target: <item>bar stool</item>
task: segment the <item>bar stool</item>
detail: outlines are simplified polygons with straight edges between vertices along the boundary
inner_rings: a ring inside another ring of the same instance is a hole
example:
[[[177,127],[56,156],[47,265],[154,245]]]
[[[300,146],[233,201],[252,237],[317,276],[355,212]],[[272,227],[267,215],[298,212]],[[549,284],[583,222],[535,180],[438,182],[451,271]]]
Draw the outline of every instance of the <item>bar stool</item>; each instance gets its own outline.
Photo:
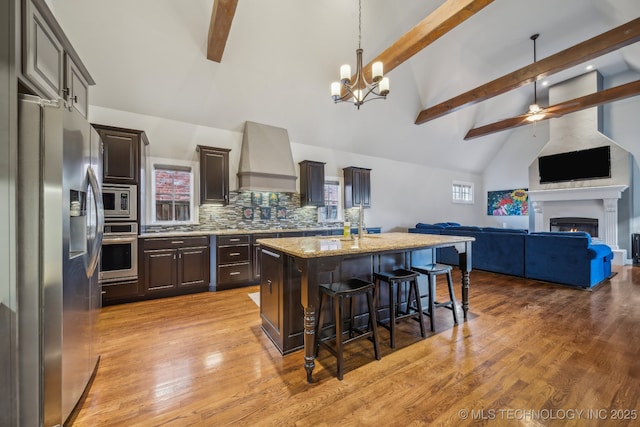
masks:
[[[316,326],[315,355],[317,356],[320,346],[324,347],[337,358],[337,376],[338,380],[343,380],[343,351],[344,345],[357,340],[372,337],[376,361],[381,359],[376,317],[376,313],[373,302],[373,291],[376,284],[355,278],[344,281],[328,284],[322,284],[318,287],[321,293],[320,303],[318,309],[319,317]],[[331,298],[334,306],[336,335],[320,339],[321,327],[323,323],[323,303],[326,298]],[[356,328],[354,324],[354,297],[365,294],[367,298],[369,329],[366,331]],[[345,332],[344,328],[343,303],[345,298],[350,300],[349,327]],[[335,340],[335,350],[328,342]],[[348,338],[342,336],[348,334]]]
[[[428,302],[428,310],[425,314],[430,318],[431,326],[431,332],[435,331],[435,308],[444,307],[453,311],[454,324],[458,325],[455,296],[453,286],[451,273],[452,267],[448,265],[435,263],[426,265],[411,267],[412,271],[422,274],[427,276],[429,285]],[[437,276],[442,274],[446,274],[450,299],[449,301],[438,302],[435,299],[436,280]],[[421,295],[421,299],[427,295]]]
[[[419,273],[404,269],[396,269],[392,271],[375,273],[374,276],[379,290],[381,281],[387,282],[389,291],[389,309],[390,315],[389,322],[379,322],[379,324],[390,331],[390,347],[395,349],[395,327],[398,320],[410,317],[416,317],[420,325],[421,337],[426,338],[423,314],[417,278],[419,277]],[[398,285],[409,282],[409,289],[407,297],[406,310],[401,312],[401,287]],[[412,293],[416,305],[415,309],[411,304],[412,298]]]

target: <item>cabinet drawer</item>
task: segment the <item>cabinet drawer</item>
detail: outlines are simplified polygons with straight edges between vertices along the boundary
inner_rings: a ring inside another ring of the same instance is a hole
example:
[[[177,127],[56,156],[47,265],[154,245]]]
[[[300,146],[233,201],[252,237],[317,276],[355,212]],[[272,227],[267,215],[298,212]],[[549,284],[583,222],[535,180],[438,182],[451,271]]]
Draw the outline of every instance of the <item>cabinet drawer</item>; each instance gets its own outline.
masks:
[[[234,263],[232,264],[247,262],[249,261],[250,254],[249,245],[237,245],[239,246],[218,247],[218,265]]]
[[[245,282],[249,281],[251,278],[250,274],[251,272],[250,265],[247,261],[247,263],[228,265],[218,267],[218,280],[219,284],[223,284]]]
[[[186,237],[179,237],[165,238],[147,238],[143,239],[143,245],[144,249],[168,249],[203,246],[208,246],[208,236]]]
[[[102,292],[102,297],[103,301],[107,302],[110,300],[122,298],[132,297],[136,297],[139,293],[138,281],[131,281],[129,282],[105,283],[101,284]]]
[[[230,235],[228,236],[218,236],[218,246],[226,246],[231,245],[248,244],[250,241],[250,235]]]

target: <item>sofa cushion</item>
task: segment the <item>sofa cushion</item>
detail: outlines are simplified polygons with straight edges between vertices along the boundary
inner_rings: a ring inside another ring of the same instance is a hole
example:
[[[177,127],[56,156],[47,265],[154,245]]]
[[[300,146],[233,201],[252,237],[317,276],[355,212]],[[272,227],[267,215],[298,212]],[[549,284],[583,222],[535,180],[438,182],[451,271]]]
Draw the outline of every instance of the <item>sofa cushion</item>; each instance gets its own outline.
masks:
[[[527,230],[519,229],[502,228],[494,227],[483,227],[482,230],[484,232],[502,233],[523,234],[528,234]]]
[[[574,232],[568,232],[570,231],[563,232],[557,231],[559,232],[536,232],[528,233],[532,235],[549,236],[571,237],[578,238],[587,238],[589,243],[591,243],[591,237],[589,233],[580,231]]]
[[[431,229],[433,228],[442,229],[446,227],[443,225],[433,224],[421,223],[417,223],[415,227],[415,228],[424,229]]]
[[[448,229],[446,230],[457,231],[465,231],[478,232],[482,232],[482,228],[481,228],[477,226],[451,226],[446,228]]]

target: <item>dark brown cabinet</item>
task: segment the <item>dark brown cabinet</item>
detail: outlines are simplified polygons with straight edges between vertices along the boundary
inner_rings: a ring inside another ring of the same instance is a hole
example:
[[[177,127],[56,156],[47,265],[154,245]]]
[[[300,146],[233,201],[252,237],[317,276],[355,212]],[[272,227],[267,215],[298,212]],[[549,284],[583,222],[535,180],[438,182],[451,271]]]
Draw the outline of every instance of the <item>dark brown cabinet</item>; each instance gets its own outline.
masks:
[[[194,291],[207,291],[210,279],[210,266],[209,239],[206,235],[199,237],[149,238],[143,240],[141,262],[141,281],[143,285],[143,292],[145,297],[156,295],[166,296],[171,295],[177,295]]]
[[[297,350],[303,347],[303,309],[301,303],[300,273],[295,264],[293,258],[268,248],[261,248],[261,255],[262,273],[260,283],[260,309],[262,321],[262,328],[283,355]]]
[[[260,234],[255,234],[251,236],[252,246],[252,258],[251,262],[252,268],[252,279],[259,282],[261,274],[261,247],[257,240],[267,238],[277,238],[279,234],[275,233],[262,233]]]
[[[87,117],[88,111],[88,87],[95,83],[82,63],[44,0],[28,0],[22,2],[24,31],[22,32],[23,56],[21,80],[23,84],[38,95],[48,99],[63,99],[65,108],[75,108],[82,116]]]
[[[140,151],[141,141],[147,140],[143,131],[93,124],[93,127],[98,131],[103,143],[103,182],[107,183],[126,184],[138,184],[140,179]]]
[[[260,254],[263,273],[260,283],[260,312],[262,320],[262,328],[266,330],[267,334],[281,351],[283,351],[283,337],[282,333],[283,319],[283,311],[280,306],[282,297],[282,285],[283,271],[282,254],[266,249],[261,249]]]
[[[102,283],[101,287],[102,289],[102,302],[104,306],[137,299],[139,296],[139,283],[136,279],[132,281],[112,283]]]
[[[200,154],[200,204],[228,204],[229,198],[229,155],[230,149],[225,149],[198,145],[197,149]]]
[[[227,236],[218,236],[216,240],[217,270],[216,290],[221,290],[248,285],[254,283],[251,267],[251,244],[249,235],[229,235]]]
[[[325,163],[313,161],[306,160],[299,162],[300,170],[300,192],[301,206],[324,206],[324,184],[325,178],[324,167]]]
[[[360,206],[361,202],[363,207],[367,208],[371,206],[370,195],[371,190],[370,177],[371,169],[355,167],[348,167],[343,169],[344,175],[344,207],[347,209],[354,207]]]

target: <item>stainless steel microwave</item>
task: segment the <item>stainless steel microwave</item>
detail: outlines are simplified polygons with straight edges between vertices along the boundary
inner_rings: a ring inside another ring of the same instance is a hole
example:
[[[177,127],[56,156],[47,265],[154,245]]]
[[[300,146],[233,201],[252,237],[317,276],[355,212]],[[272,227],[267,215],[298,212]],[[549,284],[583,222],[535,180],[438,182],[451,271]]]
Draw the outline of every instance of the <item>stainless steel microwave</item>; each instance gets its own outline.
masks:
[[[102,191],[102,195],[104,210],[104,216],[106,220],[118,220],[137,221],[137,185],[107,184],[103,184]]]

